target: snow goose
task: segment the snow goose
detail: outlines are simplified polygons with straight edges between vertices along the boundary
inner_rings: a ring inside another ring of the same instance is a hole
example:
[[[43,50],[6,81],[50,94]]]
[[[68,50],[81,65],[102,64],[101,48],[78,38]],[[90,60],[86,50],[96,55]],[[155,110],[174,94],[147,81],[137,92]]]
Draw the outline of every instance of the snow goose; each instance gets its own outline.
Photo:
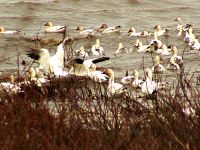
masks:
[[[137,32],[136,33],[136,29],[133,27],[131,27],[128,32],[129,34],[130,32],[130,36],[133,37],[142,36],[140,37],[145,37],[149,35],[147,31]]]
[[[168,70],[171,69],[179,70],[180,68],[180,66],[179,65],[183,63],[183,61],[182,57],[177,55],[177,47],[176,46],[172,46],[172,57],[170,58],[170,62],[167,67]]]
[[[99,57],[101,58],[94,59],[90,59],[86,60],[78,58],[74,58],[70,60],[66,63],[66,66],[69,67],[70,71],[68,72],[74,74],[78,76],[84,76],[89,74],[87,73],[89,73],[92,66],[94,64],[105,61],[110,59],[110,57]]]
[[[61,33],[66,31],[66,26],[62,25],[59,25],[53,26],[52,22],[46,22],[48,23],[44,24],[45,28],[45,32],[48,33],[52,33],[61,32]]]
[[[194,33],[193,35],[193,30],[191,25],[189,24],[188,23],[186,33],[184,38],[183,41],[187,43],[189,44],[187,45],[191,45],[192,42],[196,39]]]
[[[20,31],[21,30],[11,30],[5,31],[3,27],[0,27],[0,32],[1,34],[10,35],[18,34]]]
[[[54,73],[54,75],[66,76],[68,73],[62,69],[64,69],[64,46],[66,39],[67,38],[65,38],[62,43],[59,44],[57,48],[56,53],[55,55],[50,57],[49,55],[49,51],[47,49],[41,48],[40,50],[31,48],[28,52],[27,55],[33,59],[38,61],[40,65],[39,68],[40,69],[44,69],[44,70],[46,74],[53,73]]]
[[[153,73],[164,73],[162,72],[166,70],[165,69],[163,65],[161,64],[160,63],[160,56],[157,55],[155,59],[156,63],[152,68]]]
[[[125,46],[121,43],[120,42],[117,50],[116,50],[114,54],[116,58],[116,56],[117,54],[123,52],[129,53],[128,52],[128,51],[126,47],[123,47]]]
[[[91,28],[84,29],[83,27],[79,26],[76,28],[76,31],[80,31],[79,34],[82,35],[86,36],[93,35],[94,35],[94,34],[96,30],[97,29]]]
[[[191,44],[190,49],[195,50],[200,50],[200,44],[198,39],[195,39]]]
[[[103,53],[104,50],[103,47],[100,46],[100,41],[101,40],[97,39],[96,40],[95,46],[94,44],[91,49],[93,55],[95,55],[95,56]]]
[[[151,40],[150,44],[152,48],[152,45],[155,51],[162,48],[163,43],[161,43],[163,42],[159,40],[157,34],[154,33],[154,38],[155,39]]]
[[[124,86],[123,85],[119,83],[115,83],[114,80],[114,73],[112,69],[107,69],[104,71],[104,75],[105,74],[108,76],[109,80],[108,81],[108,85],[107,89],[108,95],[112,94],[110,95],[120,94],[124,92]]]
[[[107,33],[120,32],[121,26],[120,25],[113,27],[108,27],[107,24],[102,24],[100,28],[98,29],[103,29],[102,33]]]
[[[136,47],[138,52],[151,52],[150,49],[151,46],[149,45],[143,45],[141,41],[138,39],[137,39],[135,44],[135,48]],[[131,52],[133,48],[131,48],[130,50]]]
[[[161,36],[165,35],[169,32],[168,29],[161,29],[161,26],[160,25],[156,25],[155,27],[154,25],[154,34],[158,35],[156,36]]]
[[[128,85],[132,83],[134,79],[134,76],[130,75],[128,75],[128,69],[126,69],[126,73],[124,77],[121,79],[121,83],[124,85]]]
[[[92,64],[90,68],[90,72],[88,74],[89,77],[96,82],[100,82],[100,83],[107,80],[108,78],[108,76],[101,71],[97,70],[96,69],[96,65],[94,64]]]
[[[35,82],[36,85],[38,86],[42,86],[42,84],[48,81],[48,80],[43,77],[45,76],[41,76],[39,69],[40,68],[36,68],[34,71],[34,68],[30,67],[28,71],[28,74],[29,80]]]
[[[179,17],[178,17],[173,21],[177,21],[178,23],[177,28],[176,26],[176,30],[181,31],[179,30],[183,30],[183,28],[182,19]]]
[[[153,94],[153,92],[157,90],[158,84],[154,81],[152,81],[152,70],[149,68],[148,67],[145,71],[145,78],[146,78],[144,82],[143,82],[141,87],[142,89],[142,93],[149,94]]]
[[[139,72],[136,70],[134,70],[134,81],[132,82],[132,86],[135,88],[141,88],[142,84],[144,81],[139,79]]]
[[[84,47],[80,47],[80,49],[76,50],[75,54],[76,52],[76,57],[79,58],[84,59],[89,58],[89,56],[87,52],[85,51]]]

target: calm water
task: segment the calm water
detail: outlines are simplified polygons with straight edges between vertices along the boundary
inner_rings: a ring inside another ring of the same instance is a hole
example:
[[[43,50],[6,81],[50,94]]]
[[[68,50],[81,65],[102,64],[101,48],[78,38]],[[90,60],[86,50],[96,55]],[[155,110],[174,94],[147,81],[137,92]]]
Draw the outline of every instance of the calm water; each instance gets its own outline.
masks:
[[[99,66],[103,66],[114,67],[114,71],[116,72],[116,76],[122,76],[124,73],[126,68],[130,70],[137,69],[141,69],[140,65],[142,62],[142,56],[144,56],[145,67],[150,67],[152,64],[151,54],[138,54],[136,51],[128,54],[119,54],[115,59],[113,54],[118,47],[118,43],[121,42],[129,49],[131,48],[131,43],[135,42],[136,38],[129,37],[127,32],[132,25],[139,31],[146,29],[152,32],[154,25],[159,24],[164,28],[168,28],[170,31],[170,37],[167,39],[163,39],[164,44],[176,44],[180,55],[185,46],[182,40],[176,37],[176,31],[175,31],[177,24],[174,20],[178,16],[182,18],[184,23],[190,23],[194,25],[195,35],[198,37],[200,29],[200,5],[199,0],[158,0],[109,0],[109,2],[102,0],[31,0],[0,0],[1,9],[0,18],[0,25],[8,29],[21,29],[21,35],[25,33],[28,34],[36,34],[42,25],[48,21],[52,21],[55,25],[67,25],[69,30],[70,35],[74,36],[79,33],[74,31],[77,26],[90,27],[100,27],[101,23],[106,23],[110,26],[121,25],[122,27],[121,34],[103,35],[98,36],[105,51],[106,55],[111,57],[111,60],[107,62],[99,64]],[[31,44],[20,40],[20,36],[11,37],[0,35],[0,70],[9,69],[13,69],[17,68],[16,61],[17,63],[17,48],[20,53],[20,60],[27,59],[25,52]],[[186,69],[196,70],[200,71],[200,51],[187,51],[184,58]],[[95,42],[95,38],[92,39],[82,40],[74,47],[77,49],[81,46],[86,46],[91,45]],[[145,43],[146,39],[140,39]],[[147,40],[152,40],[152,37]],[[170,73],[168,70],[166,74]],[[46,48],[50,48],[48,45]]]

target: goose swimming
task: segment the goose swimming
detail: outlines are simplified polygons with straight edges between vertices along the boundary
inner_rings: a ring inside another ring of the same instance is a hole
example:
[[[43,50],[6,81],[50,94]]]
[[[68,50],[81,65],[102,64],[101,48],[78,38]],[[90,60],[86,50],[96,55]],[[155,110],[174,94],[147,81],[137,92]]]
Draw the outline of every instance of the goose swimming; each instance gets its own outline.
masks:
[[[100,30],[103,29],[102,33],[107,33],[120,32],[121,26],[120,25],[113,27],[108,27],[107,24],[102,24],[100,28],[99,27]]]
[[[128,52],[128,51],[126,47],[123,47],[125,46],[121,43],[120,42],[117,50],[116,50],[114,54],[116,58],[116,56],[117,54],[123,52],[129,53]]]
[[[137,39],[135,44],[135,48],[136,47],[138,52],[151,52],[150,47],[152,46],[150,45],[143,45],[141,41],[138,39]],[[131,52],[133,48],[131,48],[130,50]]]
[[[117,84],[114,80],[114,73],[112,69],[107,69],[104,71],[104,75],[105,73],[108,77],[109,78],[108,83],[107,91],[109,95],[112,94],[110,95],[120,94],[124,92],[124,86],[122,84],[118,83]]]
[[[10,35],[19,34],[20,32],[20,30],[9,30],[5,31],[3,27],[0,27],[0,32],[1,34]]]
[[[149,35],[147,31],[137,32],[136,33],[136,29],[133,27],[131,27],[128,32],[129,33],[131,34],[128,36],[135,37],[139,37],[137,36],[145,37]]]
[[[161,26],[160,25],[156,25],[155,27],[154,25],[154,34],[157,36],[161,36],[165,35],[170,31],[167,29],[161,29]]]
[[[100,46],[100,41],[101,40],[97,39],[96,40],[95,46],[94,44],[91,49],[93,55],[98,56],[96,55],[102,54],[104,50],[103,47]]]
[[[94,35],[94,34],[96,30],[97,29],[91,28],[84,29],[83,27],[79,26],[76,28],[76,31],[80,31],[79,34],[82,35],[89,36],[90,35]]]
[[[52,22],[46,22],[48,23],[44,24],[45,28],[45,32],[48,33],[54,33],[59,32],[57,33],[61,32],[61,33],[66,31],[66,26],[62,25],[59,25],[53,26]]]
[[[170,62],[167,67],[167,69],[174,69],[179,70],[180,68],[180,66],[179,65],[183,63],[183,61],[182,57],[177,55],[177,47],[176,46],[172,46],[172,57],[170,58]]]

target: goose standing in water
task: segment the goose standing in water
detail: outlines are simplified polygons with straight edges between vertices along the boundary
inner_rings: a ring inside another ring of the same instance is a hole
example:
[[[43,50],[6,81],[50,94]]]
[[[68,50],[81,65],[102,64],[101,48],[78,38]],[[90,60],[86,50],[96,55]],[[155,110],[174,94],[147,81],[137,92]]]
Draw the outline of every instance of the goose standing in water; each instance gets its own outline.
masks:
[[[20,30],[9,30],[5,31],[3,27],[0,27],[0,33],[2,34],[9,35],[13,35],[21,33],[20,32]]]
[[[47,74],[54,73],[54,75],[62,76],[66,76],[68,73],[62,69],[64,69],[64,46],[65,42],[67,39],[65,38],[62,43],[59,44],[57,48],[56,53],[55,55],[50,57],[49,55],[49,51],[48,50],[43,48],[41,49],[40,50],[31,48],[28,52],[27,55],[31,58],[38,61],[40,65],[39,68],[40,69],[44,69],[45,73]]]
[[[88,74],[89,77],[96,82],[100,82],[100,83],[107,80],[108,78],[108,76],[101,71],[97,70],[96,69],[96,65],[94,64],[92,64],[90,68],[90,70]]]
[[[58,33],[61,32],[59,33],[65,32],[66,28],[67,27],[63,25],[59,25],[53,26],[52,22],[46,22],[48,23],[44,24],[45,28],[45,32],[48,33]]]

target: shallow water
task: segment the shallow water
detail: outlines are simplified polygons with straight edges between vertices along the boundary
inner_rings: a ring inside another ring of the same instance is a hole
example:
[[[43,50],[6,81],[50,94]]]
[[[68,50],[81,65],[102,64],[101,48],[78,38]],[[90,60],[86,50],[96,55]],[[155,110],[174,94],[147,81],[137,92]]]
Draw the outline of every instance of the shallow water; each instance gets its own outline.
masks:
[[[0,17],[1,23],[0,25],[8,29],[21,29],[21,35],[12,37],[0,35],[0,70],[9,69],[13,69],[17,68],[16,61],[17,63],[17,48],[20,53],[19,60],[27,59],[25,52],[31,44],[23,41],[20,38],[24,33],[29,34],[35,34],[42,31],[42,25],[48,21],[51,21],[56,24],[61,25],[67,25],[70,36],[76,36],[78,33],[74,31],[77,26],[90,27],[100,27],[101,23],[106,23],[110,26],[121,25],[122,27],[121,34],[103,35],[98,35],[99,38],[107,56],[111,56],[111,60],[100,64],[97,66],[112,67],[118,77],[123,75],[126,69],[132,70],[137,69],[143,70],[141,67],[143,55],[145,67],[152,67],[152,59],[150,54],[138,54],[136,51],[128,54],[119,54],[115,59],[113,54],[117,48],[120,41],[129,49],[131,48],[131,43],[135,42],[136,38],[129,37],[127,32],[132,25],[139,31],[146,29],[152,32],[154,25],[159,24],[164,28],[168,28],[170,31],[170,37],[163,40],[165,44],[173,44],[177,45],[179,51],[178,54],[181,54],[185,46],[181,39],[177,38],[175,28],[176,30],[177,23],[173,20],[178,16],[182,18],[184,23],[189,23],[194,24],[195,34],[198,38],[200,31],[200,4],[198,0],[176,0],[178,1],[170,0],[111,0],[109,2],[102,0],[89,0],[85,1],[81,0],[12,0],[0,0],[1,10]],[[184,63],[187,70],[200,71],[200,51],[186,51],[184,57]],[[91,45],[95,42],[95,38],[82,40],[73,48],[77,49],[81,46],[86,46]],[[146,39],[142,38],[141,41],[146,42]],[[172,72],[167,71],[166,74],[172,74]],[[50,46],[46,46],[46,48],[50,48]],[[152,37],[147,40],[152,40]]]

